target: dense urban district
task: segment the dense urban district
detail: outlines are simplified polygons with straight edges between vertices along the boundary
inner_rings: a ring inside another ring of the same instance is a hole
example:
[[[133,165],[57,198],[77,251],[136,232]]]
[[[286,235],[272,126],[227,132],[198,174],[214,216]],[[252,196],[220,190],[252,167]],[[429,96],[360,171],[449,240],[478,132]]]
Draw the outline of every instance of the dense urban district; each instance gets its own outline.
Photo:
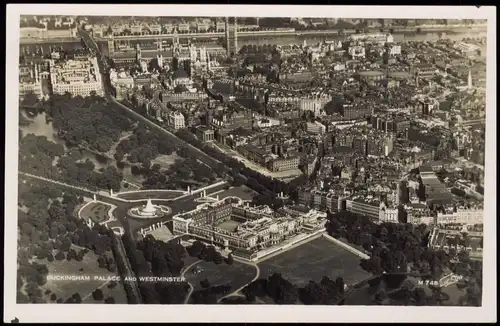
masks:
[[[22,303],[398,305],[481,306],[482,274],[485,129],[486,29],[484,21],[456,20],[331,19],[285,18],[179,18],[22,16],[19,85],[19,170],[17,302]]]

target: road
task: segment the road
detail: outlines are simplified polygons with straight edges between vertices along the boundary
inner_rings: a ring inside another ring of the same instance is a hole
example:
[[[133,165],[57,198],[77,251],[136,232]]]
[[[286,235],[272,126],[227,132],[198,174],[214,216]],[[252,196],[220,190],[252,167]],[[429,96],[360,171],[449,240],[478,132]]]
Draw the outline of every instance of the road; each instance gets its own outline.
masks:
[[[73,185],[59,181],[42,177],[28,173],[18,171],[18,174],[28,177],[52,183],[62,186],[86,192],[92,195],[97,194],[103,195],[97,191],[96,191],[81,187]]]
[[[116,247],[118,251],[117,254],[120,255],[124,262],[125,272],[125,278],[129,278],[128,284],[130,285],[133,292],[133,296],[138,300],[137,304],[141,304],[143,302],[141,294],[138,286],[137,279],[128,259],[126,253],[123,243],[120,237],[116,236]],[[128,281],[123,280],[124,283]]]

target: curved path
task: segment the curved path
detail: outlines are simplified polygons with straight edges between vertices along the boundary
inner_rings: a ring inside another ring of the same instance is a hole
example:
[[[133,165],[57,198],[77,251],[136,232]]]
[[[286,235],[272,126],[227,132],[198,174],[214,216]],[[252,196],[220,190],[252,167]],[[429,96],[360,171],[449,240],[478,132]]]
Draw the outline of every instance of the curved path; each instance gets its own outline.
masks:
[[[216,303],[220,303],[222,299],[227,298],[233,296],[245,296],[241,294],[240,295],[240,291],[253,282],[257,280],[260,276],[260,269],[257,264],[253,263],[250,263],[240,259],[236,258],[234,258],[235,261],[251,266],[252,266],[256,269],[256,273],[253,279],[234,291],[229,294],[222,297]]]
[[[181,273],[181,277],[185,277],[185,273],[189,271],[190,269],[196,265],[201,262],[203,262],[203,260],[199,260],[187,266]],[[190,289],[184,301],[184,304],[187,304],[190,298],[190,297],[194,290],[194,288],[190,282],[188,281],[187,280],[188,286],[189,284]]]

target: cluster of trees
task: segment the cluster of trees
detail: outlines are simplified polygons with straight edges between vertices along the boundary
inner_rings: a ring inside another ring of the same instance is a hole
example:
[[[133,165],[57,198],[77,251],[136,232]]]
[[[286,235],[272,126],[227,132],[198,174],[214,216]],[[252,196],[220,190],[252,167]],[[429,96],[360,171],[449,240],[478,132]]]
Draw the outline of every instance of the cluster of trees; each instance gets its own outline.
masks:
[[[111,242],[112,232],[103,226],[95,225],[92,229],[87,226],[84,221],[75,217],[74,210],[83,202],[83,198],[70,191],[63,192],[56,188],[30,180],[32,182],[19,182],[19,206],[27,208],[27,210],[18,210],[19,243],[18,266],[18,291],[24,286],[26,295],[19,291],[20,300],[30,302],[44,302],[43,295],[39,287],[45,284],[48,271],[47,267],[41,263],[32,262],[32,258],[47,259],[49,263],[55,260],[82,261],[86,253],[92,250],[98,255],[103,255],[111,249]],[[73,245],[78,245],[85,249],[75,249]],[[109,269],[108,263],[105,267]]]
[[[92,296],[95,301],[103,301],[103,299],[106,304],[113,304],[115,303],[115,299],[111,296],[108,296],[105,300],[104,298],[104,294],[102,290],[98,288],[92,292]]]
[[[40,106],[41,103],[44,103],[38,98],[39,97],[32,92],[27,93],[20,102],[20,107],[23,108],[33,108],[39,106]]]
[[[161,154],[166,155],[171,155],[173,152],[178,151],[178,147],[166,138],[161,136],[158,132],[149,130],[144,124],[139,124],[132,135],[122,140],[116,148],[116,152],[114,156],[117,161],[122,161],[125,157],[131,163],[142,163],[143,167],[150,168],[151,166],[151,161]]]
[[[64,303],[71,304],[78,303],[82,303],[82,299],[79,293],[74,293],[71,297],[67,298],[64,302],[62,298],[60,298],[55,302],[60,303]]]
[[[196,257],[207,262],[213,262],[216,264],[221,264],[224,260],[221,254],[216,250],[214,246],[210,245],[206,245],[200,241],[195,241],[191,246],[186,248],[187,253],[192,257]],[[230,260],[228,257],[228,262],[232,263],[233,258],[231,256]]]
[[[344,294],[344,283],[343,278],[339,277],[334,281],[325,276],[324,276],[319,283],[311,281],[304,287],[299,290],[299,295],[300,301],[305,304],[312,305],[335,305],[339,303]]]
[[[326,224],[327,232],[335,238],[342,238],[370,253],[370,259],[361,261],[361,266],[366,270],[374,274],[389,273],[409,273],[409,268],[422,274],[428,275],[434,279],[439,279],[445,270],[449,270],[449,255],[443,251],[435,251],[427,247],[429,233],[425,225],[402,224],[388,223],[375,224],[367,217],[349,212],[344,211],[334,214],[328,214],[328,220]]]
[[[105,152],[109,151],[114,143],[118,141],[123,131],[131,130],[132,124],[131,120],[124,116],[115,105],[107,103],[104,98],[93,95],[84,98],[80,96],[73,97],[68,93],[64,95],[55,95],[49,100],[50,114],[53,119],[53,125],[58,131],[61,138],[65,140],[68,145],[73,146],[83,146],[101,152]]]
[[[261,278],[251,283],[242,290],[247,302],[255,302],[258,297],[269,297],[277,304],[295,304],[299,302],[310,305],[338,305],[344,294],[344,280],[340,277],[334,281],[325,276],[319,283],[311,281],[303,287],[298,287],[284,278],[280,273],[275,273],[266,279]]]
[[[19,170],[49,178],[58,176],[58,169],[52,165],[55,157],[60,157],[64,155],[64,147],[61,145],[50,141],[44,136],[36,136],[33,134],[29,134],[19,139]]]
[[[396,283],[392,284],[386,283],[392,276],[385,275],[370,281],[370,286],[375,293],[371,299],[371,305],[390,305],[421,306],[433,306],[442,305],[444,301],[448,300],[449,296],[442,292],[439,287],[430,287],[431,291],[431,295],[427,295],[425,289],[420,286],[416,286],[411,280],[405,280],[400,277],[397,278]]]
[[[190,297],[191,303],[196,304],[217,304],[217,297],[229,294],[232,287],[231,284],[226,284],[215,286],[210,286],[210,284],[204,282],[205,288],[202,290],[194,291]]]
[[[114,273],[115,272],[117,271],[117,268],[115,260],[114,261],[113,257],[104,254],[100,256],[99,256],[97,261],[99,265],[100,268],[105,268]]]
[[[165,277],[172,276],[179,276],[184,265],[184,259],[186,255],[186,251],[182,245],[175,241],[167,242],[156,240],[152,235],[148,235],[144,238],[136,243],[130,234],[125,234],[122,238],[127,255],[133,270],[138,277],[149,276]],[[138,280],[139,287],[143,301],[147,304],[177,304],[182,303],[189,289],[189,285],[185,283],[155,282],[142,282]]]
[[[19,139],[19,170],[47,178],[75,183],[76,182],[84,187],[92,189],[110,189],[119,190],[123,175],[114,167],[110,166],[102,171],[94,171],[95,165],[90,161],[81,162],[82,156],[81,152],[75,148],[66,153],[63,145],[50,141],[44,136],[36,136],[33,134],[29,134]],[[53,164],[55,159],[57,159],[57,165]]]
[[[143,168],[141,169],[137,167],[133,173],[142,174],[147,178],[142,184],[145,189],[186,189],[186,185],[195,186],[212,183],[216,180],[217,174],[207,165],[197,160],[197,158],[188,155],[182,150],[178,152],[183,159],[178,159],[167,169],[161,169],[160,164],[155,164],[149,169]]]

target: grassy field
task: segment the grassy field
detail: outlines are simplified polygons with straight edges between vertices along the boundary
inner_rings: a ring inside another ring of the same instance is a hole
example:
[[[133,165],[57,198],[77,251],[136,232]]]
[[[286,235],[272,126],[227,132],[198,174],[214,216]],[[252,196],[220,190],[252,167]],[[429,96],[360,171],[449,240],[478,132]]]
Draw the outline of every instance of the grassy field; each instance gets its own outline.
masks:
[[[108,213],[111,208],[112,207],[104,203],[98,202],[94,203],[91,203],[85,206],[80,212],[81,217],[85,219],[91,218],[93,221],[97,223],[101,223],[106,221],[110,218],[109,217]]]
[[[102,290],[104,298],[103,300],[99,301],[94,300],[93,296],[91,295],[86,298],[83,302],[83,303],[94,304],[100,304],[104,303],[105,299],[109,297],[113,297],[115,301],[115,304],[126,304],[128,303],[126,293],[124,289],[123,284],[120,282],[116,282],[116,286],[112,288],[107,287],[111,284],[111,282],[99,288]]]
[[[203,289],[199,282],[207,278],[211,286],[230,284],[232,285],[230,292],[234,291],[246,284],[252,281],[256,273],[256,269],[254,267],[241,263],[235,261],[232,265],[227,265],[225,262],[221,264],[217,265],[211,262],[209,263],[203,261],[195,265],[204,270],[196,276],[190,270],[186,272],[185,277],[190,282],[196,292]],[[220,295],[216,298],[218,299],[223,296]]]
[[[310,281],[320,281],[323,276],[328,276],[331,280],[341,276],[346,284],[353,284],[371,275],[360,267],[360,258],[330,241],[321,237],[289,250],[281,254],[268,259],[258,264],[261,272],[261,277],[267,277],[276,272],[282,274],[284,278],[299,286],[304,286]]]
[[[217,227],[230,232],[234,232],[240,223],[236,221],[231,220],[227,220],[217,225]]]
[[[96,255],[92,252],[88,252],[80,262],[75,260],[67,261],[66,259],[59,261],[48,262],[46,259],[41,260],[38,262],[45,264],[49,270],[49,276],[90,276],[90,280],[60,280],[48,279],[46,284],[42,287],[44,291],[47,289],[56,294],[57,298],[61,298],[65,299],[71,296],[75,293],[79,293],[82,298],[83,298],[107,281],[100,279],[93,279],[96,277],[109,277],[116,276],[116,274],[108,271],[107,269],[99,268]],[[107,255],[112,255],[109,251]],[[47,300],[50,296],[50,293],[47,297]]]

